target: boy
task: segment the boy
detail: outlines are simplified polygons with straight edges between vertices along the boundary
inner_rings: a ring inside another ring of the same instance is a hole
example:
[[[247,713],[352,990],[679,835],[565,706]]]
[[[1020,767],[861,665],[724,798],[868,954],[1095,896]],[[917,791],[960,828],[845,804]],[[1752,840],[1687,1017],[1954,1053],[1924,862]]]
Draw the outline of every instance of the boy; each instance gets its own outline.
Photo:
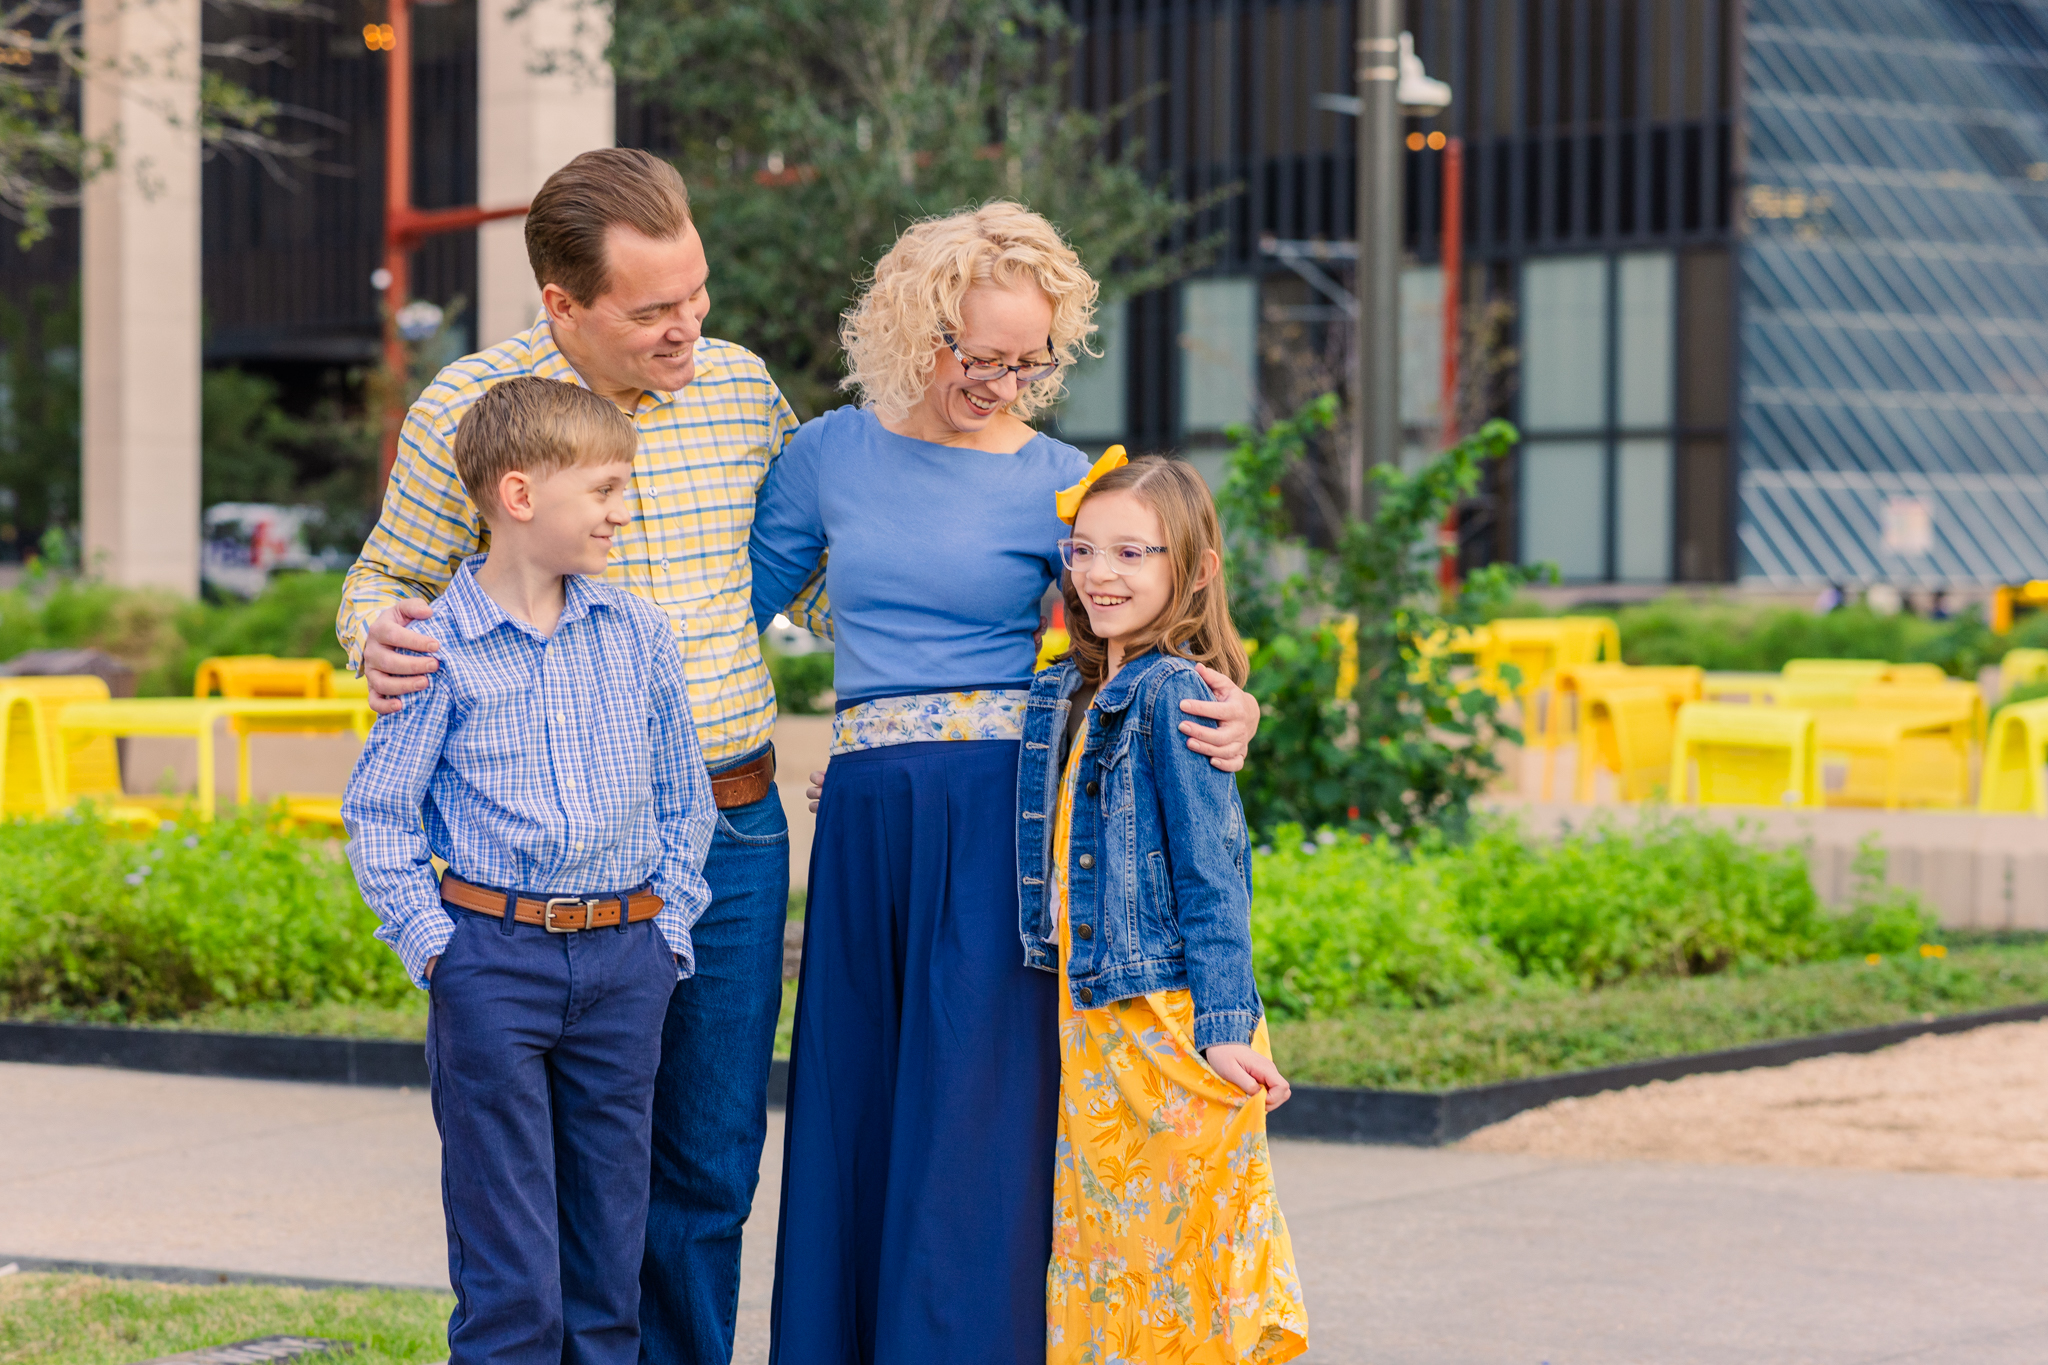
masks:
[[[651,1106],[664,1018],[675,983],[695,969],[689,929],[710,901],[702,870],[717,813],[687,703],[681,660],[665,615],[638,595],[600,582],[615,531],[629,522],[626,500],[636,442],[633,420],[586,388],[524,376],[498,384],[463,416],[452,449],[459,477],[490,530],[489,550],[462,563],[425,628],[442,643],[430,688],[373,728],[342,804],[357,881],[414,982],[431,993],[427,1046],[434,1110],[443,1143],[443,1187],[455,1308],[449,1326],[450,1365],[635,1365],[639,1351],[638,1300],[649,1186]],[[449,866],[437,887],[429,855]]]

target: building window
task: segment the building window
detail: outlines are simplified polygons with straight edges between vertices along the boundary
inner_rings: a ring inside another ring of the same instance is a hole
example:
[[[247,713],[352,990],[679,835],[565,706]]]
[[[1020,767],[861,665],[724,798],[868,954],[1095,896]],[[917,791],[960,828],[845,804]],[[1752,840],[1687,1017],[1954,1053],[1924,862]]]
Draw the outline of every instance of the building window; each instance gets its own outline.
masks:
[[[1520,546],[1523,563],[1555,563],[1565,580],[1665,583],[1673,577],[1676,472],[1675,258],[1668,251],[1529,260],[1522,270],[1520,403],[1524,436],[1520,475]]]
[[[1229,426],[1253,422],[1256,414],[1258,280],[1254,277],[1190,280],[1181,286],[1180,366],[1181,430],[1195,444],[1214,444],[1199,438],[1219,435]]]
[[[1100,356],[1084,356],[1065,374],[1065,394],[1055,414],[1059,436],[1076,444],[1112,443],[1128,439],[1128,354],[1125,339],[1129,302],[1120,300],[1100,306],[1094,316],[1098,329],[1091,342]]]

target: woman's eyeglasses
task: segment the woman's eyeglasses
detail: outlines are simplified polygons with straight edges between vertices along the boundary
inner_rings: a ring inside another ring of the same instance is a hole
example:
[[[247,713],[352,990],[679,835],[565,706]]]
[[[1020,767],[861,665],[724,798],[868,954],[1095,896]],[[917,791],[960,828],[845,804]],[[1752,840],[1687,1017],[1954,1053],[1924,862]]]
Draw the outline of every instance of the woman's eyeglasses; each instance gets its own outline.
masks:
[[[944,342],[956,357],[967,379],[979,382],[992,382],[1000,380],[1005,374],[1014,374],[1020,386],[1035,383],[1048,377],[1060,369],[1060,362],[1055,358],[1042,361],[1029,361],[1014,365],[1005,364],[998,360],[988,360],[970,355],[962,350],[951,333],[942,333]],[[1049,336],[1045,345],[1048,352],[1054,348]]]
[[[1087,541],[1064,537],[1057,543],[1063,564],[1075,574],[1083,574],[1095,568],[1098,563],[1106,565],[1112,573],[1126,576],[1142,568],[1148,555],[1169,553],[1167,547],[1129,543],[1098,547]]]

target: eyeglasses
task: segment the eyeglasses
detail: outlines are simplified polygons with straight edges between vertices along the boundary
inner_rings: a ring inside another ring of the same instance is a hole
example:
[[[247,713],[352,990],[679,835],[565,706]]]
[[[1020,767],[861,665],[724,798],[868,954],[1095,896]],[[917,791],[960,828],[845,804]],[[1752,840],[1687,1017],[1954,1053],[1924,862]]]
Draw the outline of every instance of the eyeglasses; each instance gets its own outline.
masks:
[[[1169,553],[1167,547],[1127,543],[1100,548],[1084,540],[1063,537],[1058,543],[1059,552],[1064,565],[1077,575],[1090,571],[1100,562],[1107,565],[1110,571],[1121,576],[1127,576],[1141,569],[1149,555]]]
[[[1050,376],[1060,368],[1060,360],[1032,361],[1009,366],[997,360],[986,360],[964,353],[951,333],[942,333],[943,340],[959,362],[966,377],[977,382],[991,382],[999,380],[1007,374],[1014,374],[1020,386],[1032,384]],[[1045,345],[1048,352],[1054,348],[1049,336]]]

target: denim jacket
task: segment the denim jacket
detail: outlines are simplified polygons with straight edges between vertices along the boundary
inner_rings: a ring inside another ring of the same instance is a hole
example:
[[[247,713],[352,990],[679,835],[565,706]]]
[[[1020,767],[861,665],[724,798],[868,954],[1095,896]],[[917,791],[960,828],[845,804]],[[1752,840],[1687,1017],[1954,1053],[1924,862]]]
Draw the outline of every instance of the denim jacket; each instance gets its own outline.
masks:
[[[1179,728],[1181,700],[1211,698],[1191,662],[1152,652],[1127,662],[1098,694],[1086,729],[1075,741],[1084,745],[1073,805],[1069,870],[1070,984],[1076,1008],[1097,1007],[1155,991],[1188,988],[1193,996],[1196,1047],[1250,1042],[1263,1009],[1253,978],[1249,920],[1251,886],[1246,825],[1233,778],[1188,748]],[[1064,662],[1035,676],[1023,720],[1019,797],[1020,927],[1027,966],[1057,971],[1050,866],[1053,820],[1061,775],[1060,748],[1072,697],[1082,681],[1076,665]]]

